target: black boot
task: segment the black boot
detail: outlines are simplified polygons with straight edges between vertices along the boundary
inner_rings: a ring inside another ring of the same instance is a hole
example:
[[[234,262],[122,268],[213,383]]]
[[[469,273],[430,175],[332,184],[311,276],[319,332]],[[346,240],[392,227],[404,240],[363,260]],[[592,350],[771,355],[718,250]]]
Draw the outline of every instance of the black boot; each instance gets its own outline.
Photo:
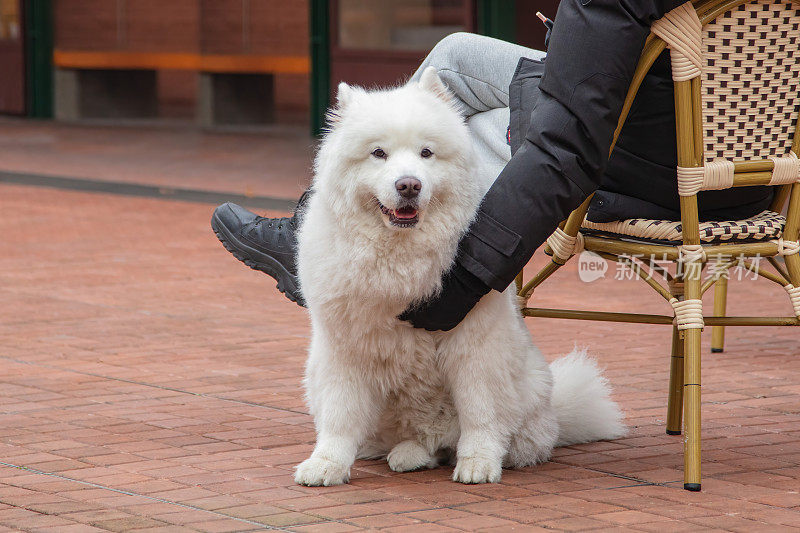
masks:
[[[277,288],[298,305],[305,306],[300,290],[297,276],[296,257],[297,246],[296,235],[302,206],[309,195],[307,190],[301,197],[292,217],[272,218],[261,217],[236,204],[226,203],[217,207],[212,215],[211,226],[223,246],[237,258],[251,268],[265,273],[277,280]]]

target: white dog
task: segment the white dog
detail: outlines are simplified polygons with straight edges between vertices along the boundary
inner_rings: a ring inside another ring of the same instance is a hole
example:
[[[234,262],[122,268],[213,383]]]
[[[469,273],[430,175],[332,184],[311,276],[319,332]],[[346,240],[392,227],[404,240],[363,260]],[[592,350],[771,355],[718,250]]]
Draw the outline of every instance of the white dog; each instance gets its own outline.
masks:
[[[454,480],[465,483],[499,482],[502,466],[519,467],[548,460],[554,446],[621,437],[625,431],[617,405],[609,399],[609,387],[593,361],[576,352],[548,365],[532,341],[520,314],[513,289],[486,294],[460,325],[448,332],[427,332],[396,319],[408,306],[438,292],[442,275],[452,264],[459,239],[467,229],[493,176],[480,175],[468,130],[434,68],[427,69],[418,83],[373,93],[341,83],[330,127],[316,159],[313,189],[299,233],[299,277],[311,317],[313,332],[305,378],[307,400],[316,425],[317,443],[312,455],[296,468],[296,482],[306,485],[346,484],[354,459],[386,457],[392,471],[406,471],[435,466],[455,454]]]

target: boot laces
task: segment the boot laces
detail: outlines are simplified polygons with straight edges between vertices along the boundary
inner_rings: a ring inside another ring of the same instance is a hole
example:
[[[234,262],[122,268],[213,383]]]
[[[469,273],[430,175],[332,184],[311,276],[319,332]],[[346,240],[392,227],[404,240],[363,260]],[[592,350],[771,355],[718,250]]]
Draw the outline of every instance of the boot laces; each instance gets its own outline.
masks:
[[[293,228],[294,226],[294,218],[296,217],[282,217],[278,219],[277,220],[277,226],[279,230],[283,229],[284,225],[288,225]]]
[[[272,218],[257,216],[253,223],[256,228],[266,221],[269,228],[277,227],[278,230],[282,230],[285,225],[290,225],[294,228],[294,217],[288,217]]]

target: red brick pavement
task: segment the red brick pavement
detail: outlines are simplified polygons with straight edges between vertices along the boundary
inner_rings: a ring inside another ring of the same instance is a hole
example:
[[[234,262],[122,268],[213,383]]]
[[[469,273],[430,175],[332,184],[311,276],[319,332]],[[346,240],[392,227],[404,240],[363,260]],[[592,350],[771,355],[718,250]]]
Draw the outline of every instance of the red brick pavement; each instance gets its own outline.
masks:
[[[159,186],[217,191],[247,195],[297,199],[308,184],[311,165],[308,155],[314,143],[305,127],[266,127],[256,132],[200,131],[192,124],[147,125],[143,123],[127,127],[91,124],[67,124],[0,117],[0,171],[7,171]]]
[[[303,405],[300,380],[309,331],[305,312],[279,295],[265,275],[246,269],[223,250],[208,227],[211,206],[158,200],[2,185],[0,189],[0,296],[0,531],[243,531],[265,529],[331,532],[385,528],[390,531],[524,530],[773,531],[800,527],[800,352],[797,329],[741,328],[729,330],[726,353],[711,355],[704,343],[704,478],[702,494],[682,491],[681,438],[664,435],[670,328],[528,319],[534,337],[549,359],[571,349],[575,342],[588,346],[605,367],[631,428],[628,438],[559,449],[547,465],[505,472],[499,485],[466,486],[449,482],[450,468],[394,475],[382,461],[357,461],[351,485],[311,489],[293,484],[292,469],[313,448],[312,422]],[[573,267],[565,269],[535,296],[539,304],[666,312],[665,304],[634,281],[600,280],[585,294]],[[731,311],[746,314],[790,309],[783,292],[762,282],[731,283]],[[765,286],[772,299],[748,292]]]

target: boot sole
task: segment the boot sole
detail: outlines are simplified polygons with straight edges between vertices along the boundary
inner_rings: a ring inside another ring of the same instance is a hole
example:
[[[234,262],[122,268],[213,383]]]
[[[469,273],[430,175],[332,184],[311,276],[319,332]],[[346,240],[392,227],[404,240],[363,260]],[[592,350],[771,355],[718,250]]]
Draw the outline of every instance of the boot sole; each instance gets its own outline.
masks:
[[[297,285],[296,277],[286,270],[284,266],[273,258],[251,247],[235,238],[218,218],[215,212],[211,220],[211,226],[215,234],[225,249],[251,269],[263,272],[277,281],[277,289],[289,299],[305,308],[305,303]]]

